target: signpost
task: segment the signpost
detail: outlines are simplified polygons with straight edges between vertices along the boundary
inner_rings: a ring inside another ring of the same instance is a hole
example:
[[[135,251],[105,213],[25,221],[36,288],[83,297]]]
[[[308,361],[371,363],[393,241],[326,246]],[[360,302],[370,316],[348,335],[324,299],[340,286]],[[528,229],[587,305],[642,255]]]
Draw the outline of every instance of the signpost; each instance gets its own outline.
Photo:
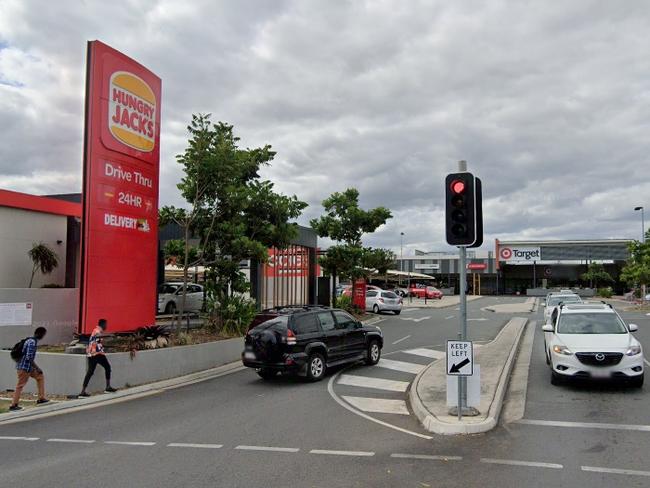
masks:
[[[98,41],[90,41],[88,45],[83,185],[83,206],[79,333],[89,334],[100,318],[107,319],[112,331],[131,331],[141,327],[155,324],[157,294],[159,145],[161,114],[161,80],[153,73],[132,59]]]
[[[467,333],[467,301],[466,297],[467,279],[467,247],[479,247],[483,241],[482,202],[482,181],[467,171],[467,165],[465,161],[459,161],[457,173],[447,175],[445,182],[446,236],[448,244],[457,246],[459,250],[460,298],[460,308],[458,341],[449,341],[447,352],[447,375],[458,376],[458,402],[456,408],[459,422],[463,415],[478,415],[478,411],[474,408],[469,408],[467,401],[467,376],[473,376],[473,349]],[[452,408],[449,414],[455,413]]]
[[[446,357],[447,359],[447,375],[458,376],[472,376],[474,367],[473,352],[473,343],[470,341],[448,340],[447,345]]]

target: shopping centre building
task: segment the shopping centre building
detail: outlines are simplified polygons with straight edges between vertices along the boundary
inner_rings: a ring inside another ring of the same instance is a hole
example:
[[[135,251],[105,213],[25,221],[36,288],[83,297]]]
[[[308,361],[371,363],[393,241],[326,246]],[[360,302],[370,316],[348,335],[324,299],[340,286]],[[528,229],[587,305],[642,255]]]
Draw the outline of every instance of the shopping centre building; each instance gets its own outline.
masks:
[[[526,294],[527,290],[558,287],[587,288],[594,285],[581,278],[590,263],[600,263],[615,280],[613,286],[616,292],[622,293],[625,289],[625,285],[619,281],[620,272],[629,257],[629,245],[632,239],[530,241],[503,241],[496,239],[494,250],[467,249],[468,289],[471,293],[484,294]],[[414,256],[406,256],[397,259],[396,267],[401,270],[427,274],[440,287],[454,287],[458,292],[459,262],[458,252],[430,252],[416,251]]]

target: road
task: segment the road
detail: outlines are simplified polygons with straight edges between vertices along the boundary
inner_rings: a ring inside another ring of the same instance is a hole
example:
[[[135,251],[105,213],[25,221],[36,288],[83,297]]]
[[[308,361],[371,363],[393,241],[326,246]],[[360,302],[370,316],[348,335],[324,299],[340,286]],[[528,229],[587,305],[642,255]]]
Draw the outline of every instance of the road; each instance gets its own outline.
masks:
[[[523,419],[478,436],[444,437],[427,434],[410,414],[400,409],[406,394],[401,389],[411,381],[418,366],[427,364],[448,339],[456,337],[458,311],[453,308],[404,311],[399,317],[384,315],[380,324],[385,335],[384,364],[374,367],[359,366],[337,369],[320,383],[307,383],[286,377],[266,383],[248,370],[141,399],[63,415],[0,427],[0,486],[131,487],[215,486],[220,487],[466,487],[571,486],[575,487],[650,486],[650,468],[646,463],[650,445],[650,397],[647,389],[595,388],[583,385],[551,387],[543,355],[541,328],[536,327],[528,377],[528,389]],[[523,299],[509,298],[485,298],[468,304],[468,313],[469,321],[471,339],[490,341],[512,316],[481,311],[482,306]],[[638,339],[650,346],[650,316],[623,313],[624,318],[639,325]],[[541,311],[528,317],[541,323]],[[395,411],[387,414],[386,405]]]

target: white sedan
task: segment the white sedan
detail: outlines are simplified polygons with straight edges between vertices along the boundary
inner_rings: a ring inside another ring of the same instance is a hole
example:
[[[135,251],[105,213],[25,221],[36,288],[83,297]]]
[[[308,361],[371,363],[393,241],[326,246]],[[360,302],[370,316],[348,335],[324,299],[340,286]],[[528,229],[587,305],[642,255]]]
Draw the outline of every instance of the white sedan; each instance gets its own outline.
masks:
[[[367,290],[366,295],[366,311],[372,311],[375,313],[379,313],[383,311],[392,311],[395,315],[399,315],[401,312],[403,300],[398,295],[391,291],[381,290]]]
[[[182,298],[183,282],[168,282],[160,285],[158,293],[158,313],[173,314],[180,309]],[[202,285],[188,283],[187,287],[184,312],[200,312],[203,307],[204,294]]]
[[[634,323],[627,326],[614,309],[606,304],[570,304],[560,306],[550,322],[544,325],[546,360],[551,369],[551,383],[557,386],[563,379],[574,378],[619,380],[626,381],[634,387],[641,388],[644,380],[644,358],[641,345],[631,333],[639,329]]]

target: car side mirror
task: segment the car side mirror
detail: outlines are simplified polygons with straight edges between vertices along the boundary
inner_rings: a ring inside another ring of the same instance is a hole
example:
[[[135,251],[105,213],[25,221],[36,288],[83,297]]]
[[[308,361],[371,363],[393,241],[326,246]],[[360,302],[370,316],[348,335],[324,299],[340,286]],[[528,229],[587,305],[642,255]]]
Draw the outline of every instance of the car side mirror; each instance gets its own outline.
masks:
[[[355,328],[357,328],[358,329],[363,327],[363,323],[359,322],[355,322]]]
[[[553,325],[549,323],[543,325],[542,330],[545,332],[553,332],[554,330]]]
[[[629,324],[629,331],[632,332],[638,331],[638,325],[634,324]]]

